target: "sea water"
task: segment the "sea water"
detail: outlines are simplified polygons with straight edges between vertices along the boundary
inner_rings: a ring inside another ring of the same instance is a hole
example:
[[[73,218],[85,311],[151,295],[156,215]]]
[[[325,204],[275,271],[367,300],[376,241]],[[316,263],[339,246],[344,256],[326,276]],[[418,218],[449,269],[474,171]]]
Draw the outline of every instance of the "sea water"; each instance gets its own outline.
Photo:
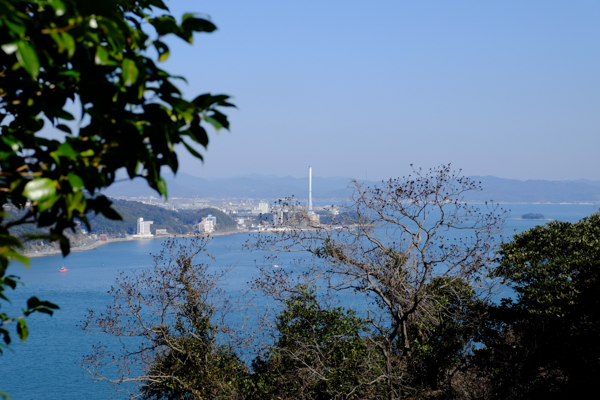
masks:
[[[76,326],[84,319],[88,309],[103,311],[111,300],[107,292],[120,272],[130,273],[134,270],[139,271],[154,267],[150,254],[159,253],[163,239],[111,243],[90,251],[72,253],[66,259],[58,255],[31,259],[30,267],[26,268],[18,264],[11,264],[8,273],[20,276],[25,285],[7,293],[12,304],[2,303],[2,310],[9,308],[17,312],[32,295],[57,304],[61,307],[51,317],[44,315],[31,315],[28,320],[30,334],[27,340],[22,344],[14,333],[13,342],[0,358],[0,391],[6,392],[15,400],[60,399],[128,399],[125,392],[114,392],[107,383],[93,381],[91,377],[81,366],[82,357],[91,352],[92,346],[101,340],[110,346],[110,338],[86,333]],[[247,233],[214,237],[208,248],[216,260],[205,260],[215,267],[235,267],[226,277],[227,292],[233,293],[249,289],[248,282],[257,275],[257,264],[261,264],[266,253],[241,251],[242,244],[251,237]],[[511,234],[524,231],[547,221],[522,220],[520,216],[526,213],[540,213],[551,219],[574,222],[597,211],[593,205],[519,205],[502,205],[511,211],[511,216],[506,222],[505,231],[509,241]],[[291,264],[291,258],[284,256],[276,262],[282,269]],[[63,264],[70,270],[66,273],[57,272]],[[15,327],[8,326],[13,332]]]

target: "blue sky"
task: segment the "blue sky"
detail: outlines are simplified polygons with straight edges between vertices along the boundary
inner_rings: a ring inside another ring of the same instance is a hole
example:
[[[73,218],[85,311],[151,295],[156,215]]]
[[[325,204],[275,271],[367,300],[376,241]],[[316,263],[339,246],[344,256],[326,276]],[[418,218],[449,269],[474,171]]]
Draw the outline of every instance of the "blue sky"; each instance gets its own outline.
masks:
[[[449,162],[469,175],[493,175],[504,178],[561,180],[582,178],[600,180],[600,2],[596,1],[358,1],[347,0],[259,1],[193,1],[173,0],[166,2],[177,17],[188,11],[208,14],[220,30],[208,35],[198,35],[193,46],[172,40],[171,58],[162,65],[168,71],[185,76],[190,83],[182,88],[189,97],[206,92],[231,94],[238,109],[228,111],[232,125],[231,133],[213,134],[203,165],[182,154],[181,171],[208,178],[258,174],[305,176],[311,164],[315,175],[352,177],[360,179],[382,179],[409,173],[411,163],[424,168]]]

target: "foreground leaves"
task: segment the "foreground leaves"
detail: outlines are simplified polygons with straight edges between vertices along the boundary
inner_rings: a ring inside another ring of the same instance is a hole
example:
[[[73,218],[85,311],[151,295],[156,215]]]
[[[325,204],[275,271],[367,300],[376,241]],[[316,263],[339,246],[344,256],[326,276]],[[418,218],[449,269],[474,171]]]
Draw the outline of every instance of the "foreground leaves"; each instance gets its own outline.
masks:
[[[186,99],[174,83],[178,78],[159,68],[155,61],[165,61],[170,51],[164,40],[167,36],[177,36],[191,44],[194,32],[212,32],[217,28],[208,19],[187,14],[178,22],[162,0],[85,1],[81,0],[0,0],[0,197],[3,208],[0,218],[0,296],[6,301],[6,287],[14,288],[15,278],[5,275],[10,260],[27,261],[18,254],[23,237],[12,236],[18,226],[33,226],[37,234],[28,237],[59,242],[63,255],[71,250],[64,230],[76,230],[78,223],[88,226],[87,213],[101,214],[112,219],[119,219],[110,201],[99,193],[114,183],[117,171],[125,170],[130,179],[142,178],[163,197],[168,195],[161,173],[163,167],[178,171],[177,146],[185,141],[195,157],[203,159],[197,149],[207,147],[208,135],[204,127],[228,128],[227,119],[217,108],[231,106],[227,96],[206,94]],[[26,320],[0,313],[3,322],[1,334],[4,344],[10,343],[9,323],[15,322],[17,333],[23,340],[27,335]],[[54,308],[43,302],[32,308],[28,307],[24,317],[32,310],[44,312]]]

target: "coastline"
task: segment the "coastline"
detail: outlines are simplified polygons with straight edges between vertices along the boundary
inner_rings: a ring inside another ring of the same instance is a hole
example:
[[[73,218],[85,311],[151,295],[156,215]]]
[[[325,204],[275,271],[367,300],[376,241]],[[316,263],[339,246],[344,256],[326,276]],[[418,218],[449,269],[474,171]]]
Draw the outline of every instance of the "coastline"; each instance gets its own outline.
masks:
[[[131,241],[160,239],[181,238],[190,238],[198,235],[188,235],[184,234],[180,235],[169,234],[165,235],[141,238],[132,236],[124,238],[110,238],[106,240],[97,240],[87,245],[71,247],[70,252],[76,252],[93,250],[99,247],[110,243]],[[33,252],[24,252],[23,255],[29,258],[34,258],[58,255],[62,254],[59,249],[51,249],[53,250],[48,250]],[[201,235],[204,236],[226,236],[251,232],[248,230],[238,230],[234,231],[214,232],[209,235]]]

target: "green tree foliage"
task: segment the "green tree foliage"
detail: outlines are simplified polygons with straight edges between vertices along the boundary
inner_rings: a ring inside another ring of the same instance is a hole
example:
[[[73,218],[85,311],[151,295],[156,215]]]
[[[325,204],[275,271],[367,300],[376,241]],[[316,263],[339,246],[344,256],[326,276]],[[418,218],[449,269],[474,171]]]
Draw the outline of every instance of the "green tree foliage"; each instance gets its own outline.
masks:
[[[474,346],[474,340],[480,328],[481,324],[479,312],[483,306],[483,302],[479,299],[474,289],[464,281],[441,277],[436,277],[425,287],[433,300],[429,318],[410,325],[407,331],[408,340],[413,344],[413,354],[408,360],[410,375],[415,377],[410,386],[421,389],[419,398],[462,398],[459,392],[469,388],[462,387],[461,382],[467,379],[468,362]]]
[[[188,320],[193,328],[189,331],[180,324],[175,324],[173,329],[166,329],[159,334],[164,336],[156,343],[165,346],[165,350],[159,352],[149,370],[147,379],[141,389],[142,399],[170,400],[185,399],[228,399],[235,398],[244,382],[249,376],[247,369],[236,355],[228,346],[216,344],[216,335],[217,327],[210,322],[215,310],[204,304],[194,305],[186,304],[181,311],[182,316]]]
[[[97,233],[106,233],[110,235],[131,234],[136,233],[137,219],[143,216],[144,220],[153,221],[152,229],[167,229],[168,232],[174,234],[184,234],[187,232],[195,232],[197,229],[197,225],[202,219],[210,214],[217,218],[216,231],[223,231],[238,229],[235,221],[225,213],[213,208],[208,208],[200,210],[188,210],[179,212],[152,205],[145,204],[138,202],[119,200],[114,200],[112,206],[119,214],[123,219],[119,221],[112,220],[100,215],[90,216],[89,220],[92,232]]]
[[[363,336],[369,331],[365,322],[352,311],[345,310],[341,307],[332,308],[322,307],[318,300],[314,289],[299,285],[297,293],[286,302],[283,311],[276,317],[277,339],[263,357],[258,357],[254,363],[256,386],[262,398],[287,399],[375,398],[377,386],[369,383],[377,380],[373,370],[380,367],[381,359],[373,360],[372,354]]]
[[[158,67],[156,61],[164,61],[170,54],[165,37],[176,36],[191,44],[194,32],[213,32],[217,27],[207,19],[186,13],[178,22],[171,14],[162,0],[0,0],[0,204],[14,206],[23,211],[16,220],[0,214],[0,295],[6,300],[5,292],[8,287],[14,288],[17,277],[5,275],[9,260],[27,261],[17,253],[22,241],[9,230],[15,226],[26,224],[49,229],[43,238],[60,242],[63,255],[69,253],[69,243],[63,233],[67,229],[76,229],[76,218],[87,224],[87,213],[102,214],[111,219],[119,218],[108,199],[97,193],[114,183],[117,170],[125,169],[131,179],[140,177],[159,193],[166,196],[167,190],[160,173],[163,166],[177,172],[178,164],[175,147],[183,144],[196,158],[203,159],[196,146],[206,147],[209,139],[204,127],[207,123],[218,129],[228,127],[227,118],[217,109],[232,105],[227,102],[228,96],[204,94],[187,99],[174,84],[176,78]],[[39,305],[26,310],[50,312],[52,307]],[[4,324],[16,319],[0,312]],[[4,333],[4,342],[9,343],[8,333]],[[20,327],[20,338],[27,336]],[[39,233],[27,237],[40,237]]]
[[[576,223],[562,222],[553,222],[514,236],[513,242],[502,244],[499,253],[501,261],[494,275],[503,278],[516,295],[515,299],[504,299],[500,306],[489,308],[493,323],[485,338],[487,348],[479,355],[484,369],[489,373],[496,398],[586,398],[587,394],[595,392],[597,378],[600,374],[600,298],[598,294],[600,287],[600,214],[595,214]]]

